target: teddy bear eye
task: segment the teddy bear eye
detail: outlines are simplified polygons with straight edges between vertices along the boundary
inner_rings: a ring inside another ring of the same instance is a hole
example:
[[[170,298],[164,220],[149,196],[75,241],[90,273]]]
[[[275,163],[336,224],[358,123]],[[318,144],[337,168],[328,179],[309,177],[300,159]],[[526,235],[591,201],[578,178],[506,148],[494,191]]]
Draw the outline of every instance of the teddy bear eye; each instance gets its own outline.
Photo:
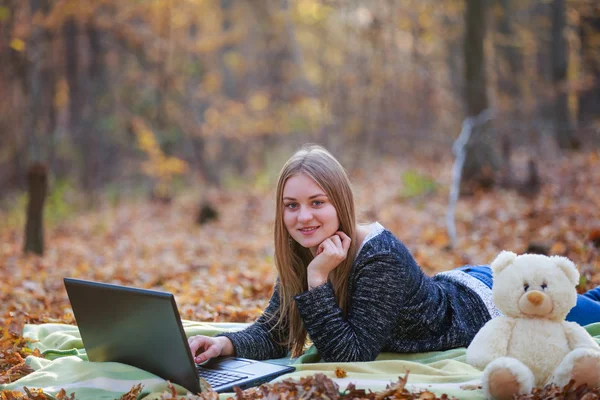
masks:
[[[545,283],[544,282],[541,286],[542,290],[546,289],[547,288],[547,284]]]
[[[529,288],[529,285],[527,284],[528,283],[524,284],[524,289],[526,292]]]

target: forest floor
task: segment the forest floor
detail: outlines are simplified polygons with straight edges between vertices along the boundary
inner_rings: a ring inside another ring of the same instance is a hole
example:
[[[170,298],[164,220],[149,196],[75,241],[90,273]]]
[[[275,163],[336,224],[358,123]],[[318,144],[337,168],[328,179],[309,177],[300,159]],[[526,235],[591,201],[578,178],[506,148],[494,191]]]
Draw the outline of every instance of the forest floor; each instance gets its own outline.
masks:
[[[16,368],[27,354],[21,332],[24,323],[60,322],[75,323],[61,279],[67,276],[171,291],[175,296],[182,318],[203,321],[251,321],[259,316],[269,297],[274,279],[272,233],[274,210],[273,192],[248,185],[204,194],[192,189],[180,194],[169,204],[134,200],[81,213],[46,228],[46,251],[43,257],[22,254],[22,227],[0,226],[0,326],[4,327],[0,340],[0,381],[19,376]],[[356,171],[351,171],[361,218],[363,222],[379,221],[403,241],[426,273],[431,274],[466,264],[487,264],[503,249],[520,253],[532,248],[568,257],[576,263],[582,275],[579,291],[600,285],[600,151],[566,154],[538,167],[543,184],[538,195],[526,197],[512,190],[479,191],[458,201],[455,216],[458,240],[454,248],[450,249],[446,227],[451,161],[435,161],[413,157],[401,161],[388,159]],[[210,200],[219,212],[218,220],[202,225],[195,224],[201,197]]]

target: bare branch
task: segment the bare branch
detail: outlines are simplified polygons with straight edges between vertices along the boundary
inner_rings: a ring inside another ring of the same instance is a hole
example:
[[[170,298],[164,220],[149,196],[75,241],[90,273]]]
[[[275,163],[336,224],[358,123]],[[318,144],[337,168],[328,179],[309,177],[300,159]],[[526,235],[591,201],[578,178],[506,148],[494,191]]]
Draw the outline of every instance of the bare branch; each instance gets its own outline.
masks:
[[[452,181],[449,198],[449,204],[446,216],[446,224],[451,247],[454,248],[457,240],[454,214],[459,194],[462,171],[463,165],[466,157],[467,149],[467,145],[470,139],[473,129],[488,122],[493,118],[493,112],[490,108],[484,110],[478,115],[474,117],[468,117],[463,122],[461,132],[459,136],[452,146],[452,151],[456,158],[452,170]]]

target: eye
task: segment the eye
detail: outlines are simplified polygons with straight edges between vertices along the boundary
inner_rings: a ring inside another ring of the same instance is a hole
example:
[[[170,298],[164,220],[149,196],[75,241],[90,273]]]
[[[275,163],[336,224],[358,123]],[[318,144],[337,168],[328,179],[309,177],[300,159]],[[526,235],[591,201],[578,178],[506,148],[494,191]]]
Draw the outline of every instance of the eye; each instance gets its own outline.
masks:
[[[547,284],[545,283],[544,282],[541,286],[542,290],[545,290],[547,288]]]
[[[525,291],[527,291],[529,289],[529,285],[526,283],[525,282],[524,286],[523,286]]]
[[[324,202],[320,200],[316,200],[312,202],[313,206],[319,206],[323,204],[324,204]]]
[[[297,208],[297,203],[288,203],[283,206],[290,209],[294,209]]]

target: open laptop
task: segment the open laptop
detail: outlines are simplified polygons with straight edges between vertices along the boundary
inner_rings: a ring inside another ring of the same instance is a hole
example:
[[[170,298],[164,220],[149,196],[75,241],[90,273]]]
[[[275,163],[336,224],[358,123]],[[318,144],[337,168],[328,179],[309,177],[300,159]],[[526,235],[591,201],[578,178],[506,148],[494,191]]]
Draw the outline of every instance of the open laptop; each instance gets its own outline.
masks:
[[[216,392],[231,392],[235,386],[245,389],[267,382],[278,376],[296,370],[292,367],[234,357],[215,358],[200,366],[195,364],[183,328],[174,297],[171,293],[129,287],[69,278],[65,278],[64,283],[89,361],[97,362],[120,362],[145,370],[184,387],[193,393],[201,393],[199,376],[203,377]]]

